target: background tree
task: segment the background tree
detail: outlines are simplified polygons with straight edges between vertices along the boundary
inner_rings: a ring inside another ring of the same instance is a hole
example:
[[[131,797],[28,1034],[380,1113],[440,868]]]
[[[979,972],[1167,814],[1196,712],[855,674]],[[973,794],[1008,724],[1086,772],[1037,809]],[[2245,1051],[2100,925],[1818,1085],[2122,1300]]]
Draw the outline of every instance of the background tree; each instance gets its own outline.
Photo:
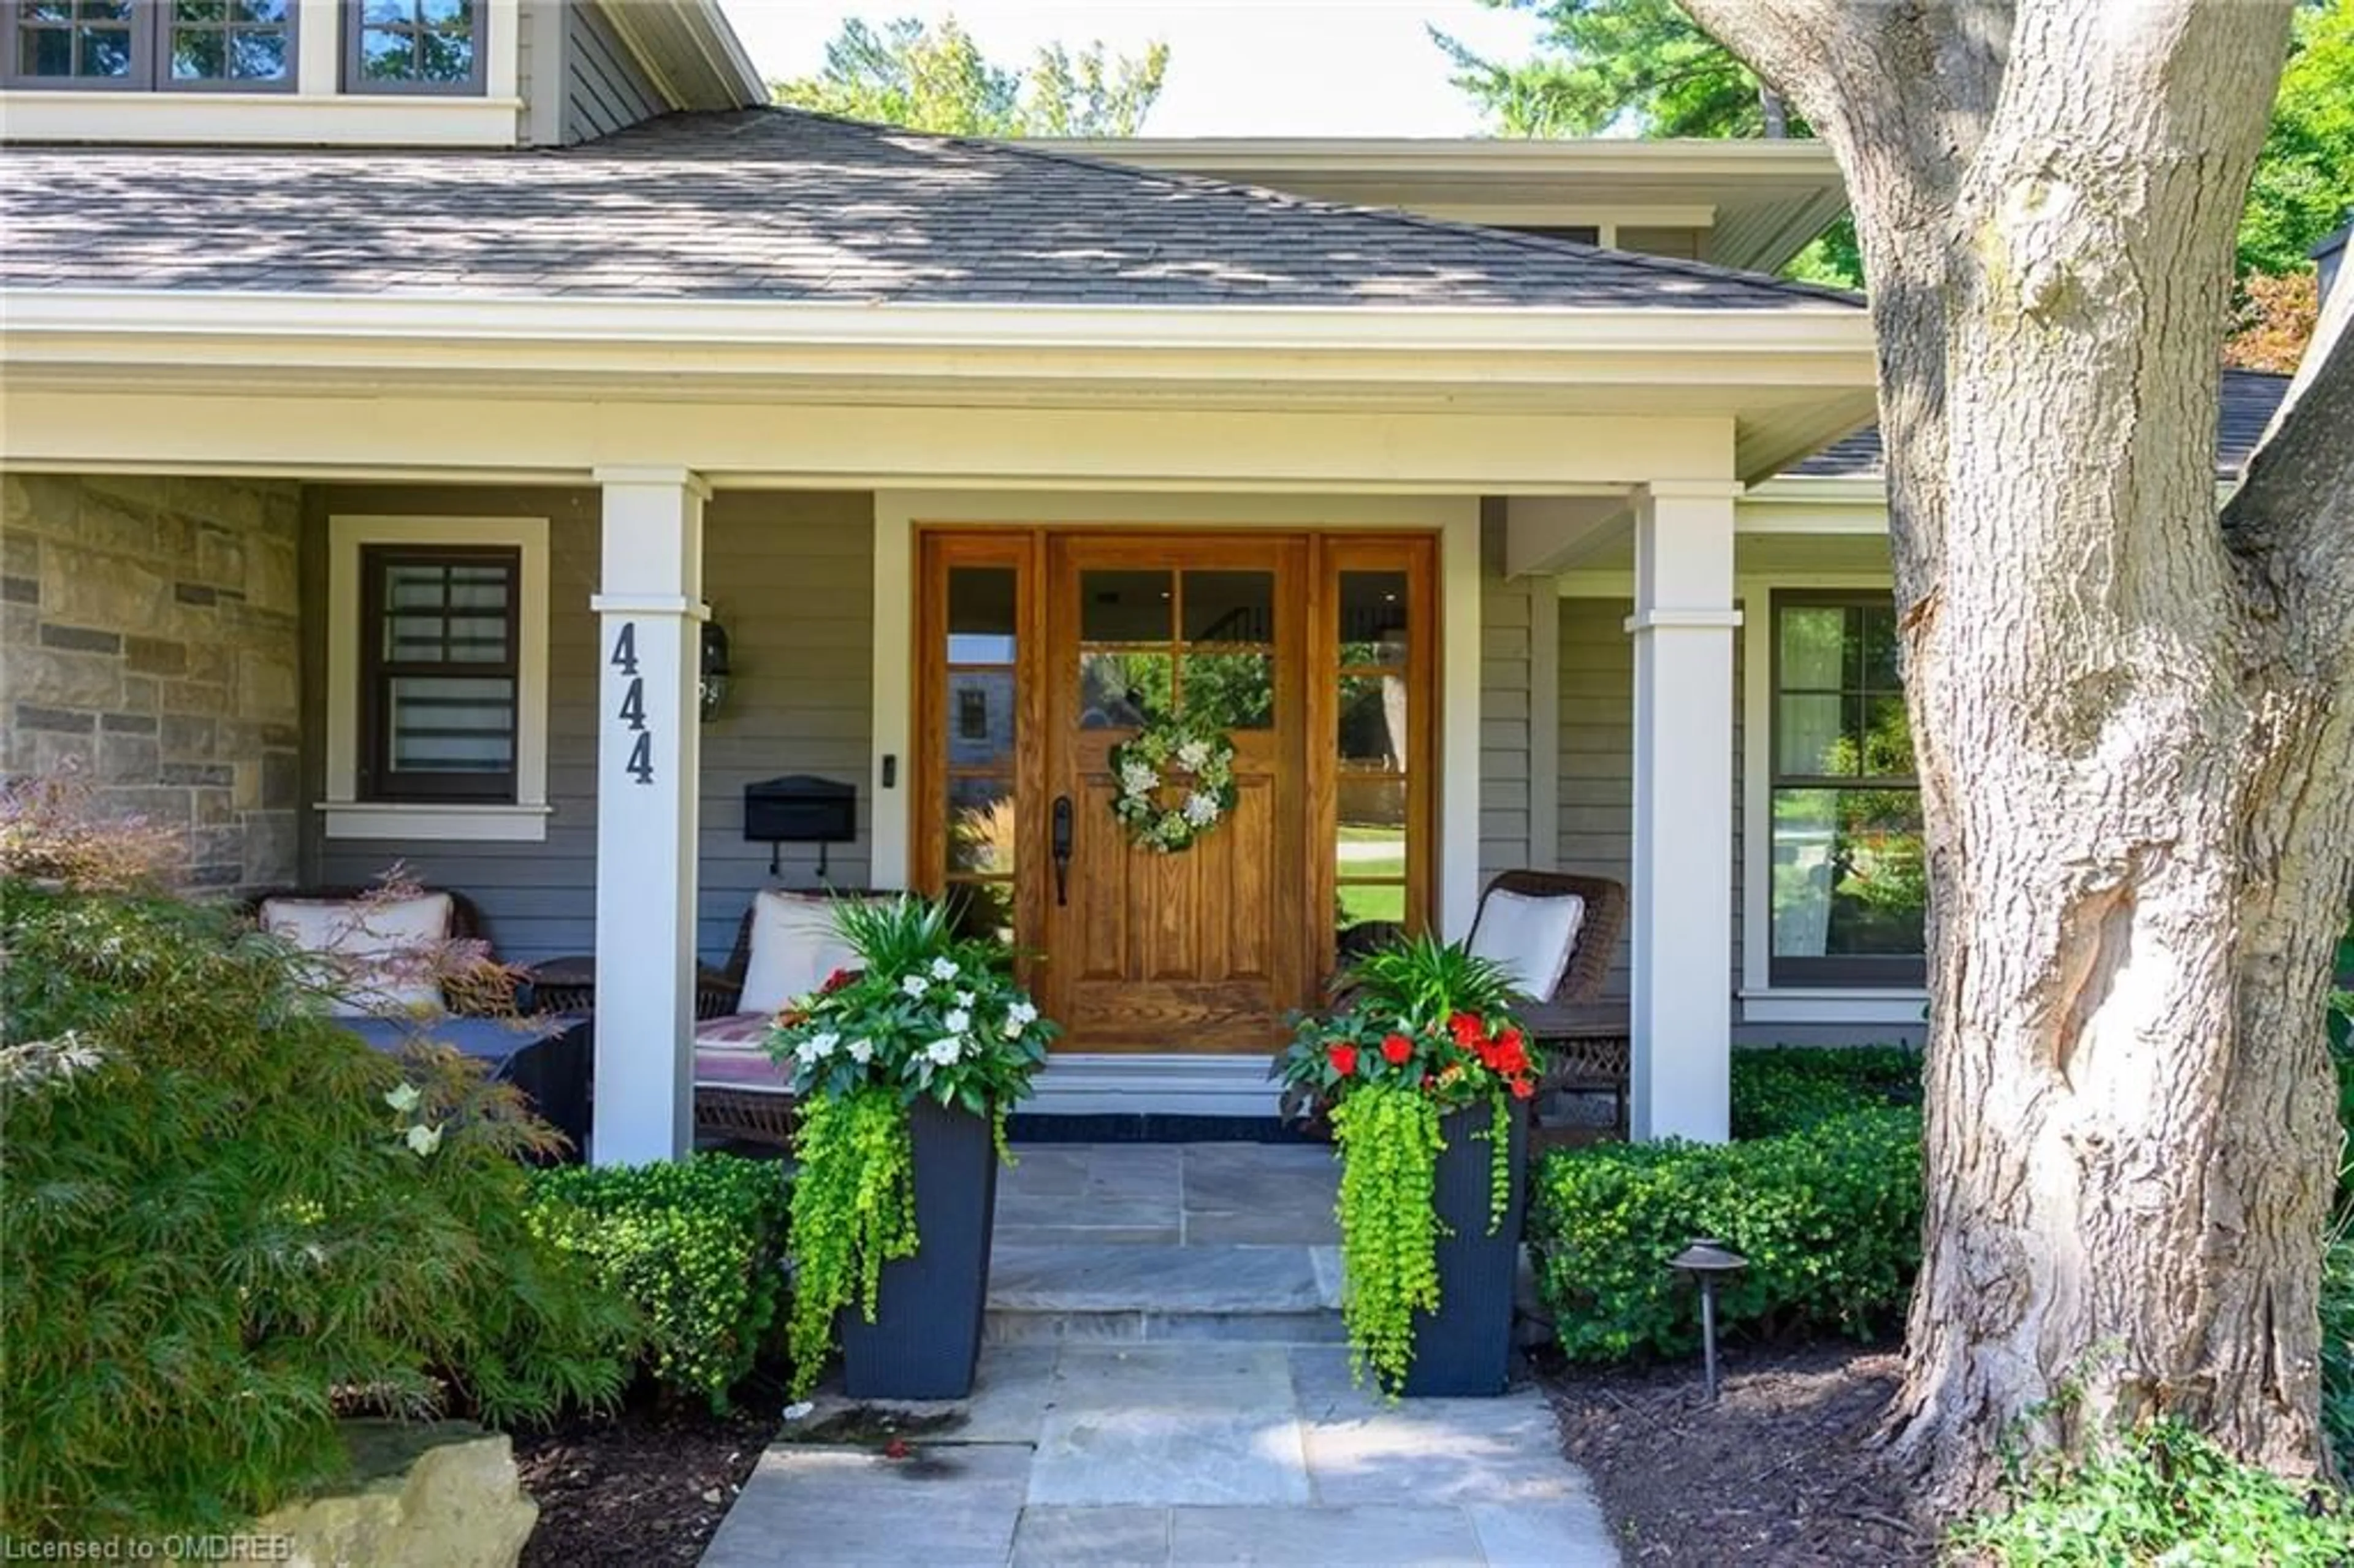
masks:
[[[1614,132],[1650,137],[1812,136],[1808,121],[1669,0],[1486,0],[1492,6],[1536,14],[1544,24],[1535,53],[1525,61],[1503,62],[1485,58],[1440,32],[1433,35],[1457,66],[1456,83],[1480,103],[1499,134],[1574,138]],[[2291,275],[2306,271],[2308,248],[2337,227],[2354,202],[2354,0],[2302,0],[2272,122],[2242,220],[2238,256],[2240,275]],[[1863,282],[1851,220],[1843,219],[1786,269],[1791,276],[1857,288]]]
[[[1166,44],[1155,43],[1140,57],[1109,57],[1099,42],[1075,52],[1057,43],[1041,49],[1025,71],[991,63],[967,31],[950,16],[934,29],[913,18],[892,21],[880,29],[854,17],[827,47],[825,67],[816,77],[771,84],[777,102],[857,119],[945,134],[998,137],[1028,136],[1120,137],[1136,135],[1160,92],[1170,55]]]
[[[2241,210],[2289,40],[2290,0],[2147,0],[2117,8],[2066,0],[1960,0],[1898,6],[1819,0],[1683,0],[1696,19],[1781,91],[1832,148],[1847,179],[1872,291],[1897,607],[1931,860],[1925,1226],[1894,1436],[1952,1507],[1995,1479],[1999,1447],[2014,1430],[2069,1445],[2097,1421],[2174,1414],[2250,1460],[2296,1474],[2321,1464],[2317,1301],[2325,1221],[2338,1150],[2333,1077],[2318,1021],[2354,868],[2354,417],[2353,289],[2337,291],[2274,430],[2220,517],[2212,473],[2220,355]]]

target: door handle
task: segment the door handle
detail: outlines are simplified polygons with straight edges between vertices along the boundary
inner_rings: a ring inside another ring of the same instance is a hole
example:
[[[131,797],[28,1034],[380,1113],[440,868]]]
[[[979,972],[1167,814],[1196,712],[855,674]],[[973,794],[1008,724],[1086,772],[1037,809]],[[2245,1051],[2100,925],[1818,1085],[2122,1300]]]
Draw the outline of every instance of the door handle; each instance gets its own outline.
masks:
[[[1068,794],[1057,796],[1053,803],[1051,813],[1051,851],[1055,870],[1056,903],[1058,906],[1067,905],[1067,874],[1073,852],[1074,830],[1073,803]]]

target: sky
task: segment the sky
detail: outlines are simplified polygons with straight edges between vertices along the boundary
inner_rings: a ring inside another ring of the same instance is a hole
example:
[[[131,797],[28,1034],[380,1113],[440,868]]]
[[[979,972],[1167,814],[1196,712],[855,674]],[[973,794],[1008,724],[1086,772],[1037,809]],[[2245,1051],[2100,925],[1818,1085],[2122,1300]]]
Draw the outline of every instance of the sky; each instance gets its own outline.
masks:
[[[1136,53],[1156,38],[1172,48],[1162,93],[1143,128],[1146,134],[1173,136],[1260,135],[1462,136],[1481,131],[1470,100],[1449,83],[1449,64],[1426,31],[1433,24],[1491,56],[1522,58],[1536,30],[1527,15],[1495,11],[1472,0],[1199,0],[1193,4],[1124,0],[1047,4],[1019,0],[966,0],[954,5],[900,0],[864,7],[790,0],[724,0],[724,8],[758,67],[770,79],[812,75],[822,66],[824,45],[853,15],[877,24],[902,16],[934,22],[953,14],[993,62],[1023,64],[1040,45],[1058,41],[1075,48],[1099,39],[1115,53]]]

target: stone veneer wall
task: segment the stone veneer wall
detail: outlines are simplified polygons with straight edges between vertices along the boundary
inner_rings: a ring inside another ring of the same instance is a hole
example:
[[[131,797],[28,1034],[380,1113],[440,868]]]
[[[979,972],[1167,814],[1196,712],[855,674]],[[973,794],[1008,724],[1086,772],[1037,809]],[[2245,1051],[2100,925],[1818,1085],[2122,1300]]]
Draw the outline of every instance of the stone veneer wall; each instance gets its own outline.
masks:
[[[95,781],[101,804],[186,830],[191,885],[220,887],[283,885],[297,881],[300,492],[296,483],[196,478],[8,473],[0,482],[0,767],[12,774],[77,769]]]

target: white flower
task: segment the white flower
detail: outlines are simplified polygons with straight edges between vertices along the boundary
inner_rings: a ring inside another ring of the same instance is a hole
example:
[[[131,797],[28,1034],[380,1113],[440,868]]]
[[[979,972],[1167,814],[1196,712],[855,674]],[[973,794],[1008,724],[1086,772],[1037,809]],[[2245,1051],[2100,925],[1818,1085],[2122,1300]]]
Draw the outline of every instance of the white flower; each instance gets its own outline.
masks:
[[[969,991],[960,991],[955,993],[955,1004],[960,1008],[969,1009],[974,1004],[975,999],[974,993]]]
[[[959,978],[960,970],[955,961],[944,956],[934,959],[929,967],[930,976],[941,980],[952,980]]]
[[[963,1053],[963,1042],[956,1037],[944,1037],[932,1042],[924,1054],[933,1063],[939,1065],[951,1065],[960,1059]]]
[[[1120,777],[1122,793],[1130,796],[1143,796],[1153,790],[1159,781],[1152,768],[1140,762],[1129,762],[1122,767]]]
[[[1197,828],[1208,826],[1218,819],[1220,807],[1214,796],[1197,790],[1189,793],[1182,806],[1183,815],[1187,822]]]
[[[871,1059],[873,1052],[872,1041],[863,1038],[850,1043],[846,1049],[847,1054],[853,1062],[861,1065],[866,1065]]]
[[[1015,1002],[1009,1011],[1009,1021],[1023,1027],[1035,1021],[1039,1015],[1037,1008],[1026,999]]]
[[[943,1020],[944,1027],[953,1033],[960,1036],[970,1028],[970,1017],[968,1012],[961,1008],[949,1011]]]
[[[1206,742],[1198,738],[1188,741],[1179,747],[1177,759],[1187,771],[1198,773],[1205,768],[1210,758],[1211,749]]]
[[[830,1055],[840,1044],[839,1034],[829,1031],[812,1036],[809,1042],[819,1056]]]
[[[417,1087],[408,1083],[404,1083],[386,1092],[383,1097],[387,1105],[395,1111],[405,1114],[412,1110],[420,1103],[421,1096]]]
[[[923,975],[910,974],[902,980],[902,989],[908,996],[920,998],[925,995],[928,989],[928,980]]]
[[[408,1146],[419,1157],[430,1155],[438,1147],[443,1135],[439,1125],[429,1126],[421,1123],[409,1127],[406,1136]]]
[[[1002,1033],[1004,1038],[1010,1040],[1016,1039],[1023,1033],[1024,1023],[1010,1014],[1002,1026]]]
[[[822,1054],[818,1048],[814,1038],[801,1040],[794,1048],[794,1054],[803,1066],[813,1066]]]

